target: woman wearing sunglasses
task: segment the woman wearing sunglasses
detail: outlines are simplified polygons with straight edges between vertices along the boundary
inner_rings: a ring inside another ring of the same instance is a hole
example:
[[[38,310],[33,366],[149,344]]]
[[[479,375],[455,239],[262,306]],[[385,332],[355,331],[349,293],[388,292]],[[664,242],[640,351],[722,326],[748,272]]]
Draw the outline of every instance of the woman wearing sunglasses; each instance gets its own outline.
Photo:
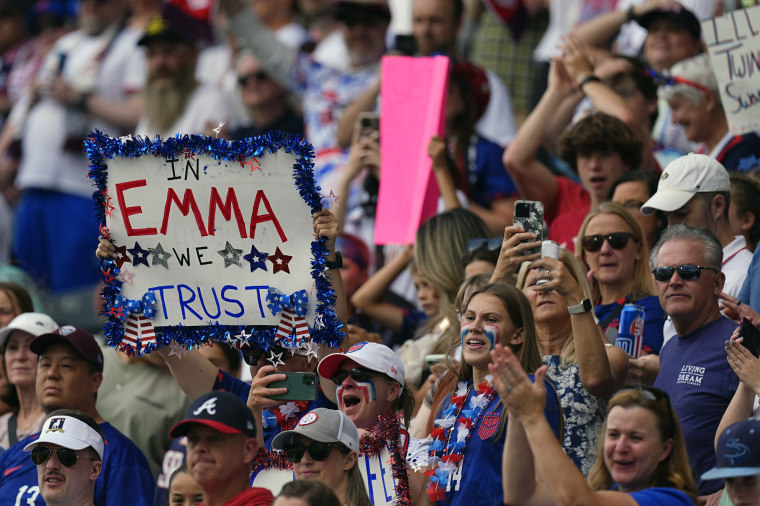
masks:
[[[593,316],[590,290],[585,275],[575,257],[567,249],[560,249],[559,260],[544,258],[522,266],[518,276],[517,287],[522,289],[530,303],[535,318],[537,341],[543,363],[548,366],[547,376],[556,386],[564,416],[565,430],[561,445],[583,474],[587,476],[596,455],[596,440],[603,421],[605,401],[624,383],[628,365],[627,356],[621,349],[611,345],[600,331]]]
[[[648,264],[649,252],[648,244],[640,225],[620,204],[605,202],[587,215],[578,233],[576,251],[582,251],[581,260],[592,277],[592,293],[595,313],[601,327],[610,342],[614,342],[618,332],[620,315],[625,304],[634,304],[644,308],[645,316],[642,351],[647,354],[658,354],[663,342],[663,326],[666,317],[655,291]]]
[[[527,505],[532,506],[578,504],[589,506],[653,506],[657,505],[692,506],[696,503],[696,488],[690,471],[682,429],[666,394],[655,388],[637,387],[620,390],[609,400],[598,446],[598,454],[587,480],[575,467],[555,439],[544,416],[545,390],[530,381],[513,353],[508,349],[497,347],[492,354],[493,363],[490,368],[495,386],[510,413],[502,472],[505,503],[516,506]],[[536,380],[546,375],[546,368],[536,371]]]
[[[283,431],[272,440],[273,449],[282,451],[288,462],[292,463],[296,479],[314,480],[325,484],[336,494],[341,504],[349,506],[372,506],[358,464],[359,437],[357,429],[349,417],[339,411],[322,408],[317,408],[304,415],[293,430]]]

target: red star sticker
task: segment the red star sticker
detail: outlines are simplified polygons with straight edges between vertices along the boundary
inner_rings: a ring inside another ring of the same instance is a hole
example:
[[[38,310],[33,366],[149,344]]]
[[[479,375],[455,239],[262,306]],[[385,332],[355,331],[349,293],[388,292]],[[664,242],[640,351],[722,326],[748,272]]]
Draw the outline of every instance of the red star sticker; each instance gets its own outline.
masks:
[[[267,260],[271,261],[273,265],[273,274],[278,272],[283,271],[289,274],[290,273],[288,264],[292,257],[287,255],[283,254],[277,246],[275,254],[267,256]]]
[[[181,153],[185,155],[185,159],[190,159],[195,160],[195,153],[190,150],[189,148],[185,148]]]
[[[111,202],[106,202],[105,204],[104,202],[105,212],[110,218],[112,216],[113,212],[115,209],[116,208],[109,203]]]
[[[121,318],[124,316],[123,309],[124,308],[118,307],[112,307],[107,313],[117,318]]]
[[[99,230],[100,232],[100,236],[105,239],[110,239],[110,233],[108,229],[105,225],[100,225]]]
[[[101,269],[102,272],[104,276],[104,281],[109,284],[113,283],[114,279],[114,277],[110,270],[105,270]]]
[[[253,172],[257,169],[261,171],[260,163],[257,159],[256,157],[252,157],[252,160],[245,161],[242,157],[239,160],[241,167],[250,166],[251,168],[250,172],[252,173]]]
[[[117,266],[121,270],[123,263],[127,262],[131,263],[131,259],[129,257],[126,252],[126,245],[117,247],[116,251],[119,256],[116,260]]]

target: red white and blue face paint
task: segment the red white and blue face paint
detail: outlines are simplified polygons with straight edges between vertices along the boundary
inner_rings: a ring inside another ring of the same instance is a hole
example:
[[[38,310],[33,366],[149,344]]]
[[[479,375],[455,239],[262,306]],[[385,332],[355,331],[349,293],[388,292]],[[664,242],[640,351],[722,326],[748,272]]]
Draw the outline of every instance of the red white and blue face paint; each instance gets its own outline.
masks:
[[[355,382],[355,388],[346,389],[341,385],[338,386],[336,390],[336,395],[339,406],[345,406],[343,399],[346,395],[351,396],[351,395],[360,397],[364,401],[365,405],[377,400],[377,396],[375,384],[372,380],[364,382]]]
[[[499,342],[500,336],[500,330],[499,326],[491,324],[485,324],[483,327],[483,334],[487,339],[490,345],[490,349],[494,349],[495,343]],[[464,349],[466,338],[469,335],[473,322],[466,321],[462,323],[460,332],[461,340],[461,344]]]

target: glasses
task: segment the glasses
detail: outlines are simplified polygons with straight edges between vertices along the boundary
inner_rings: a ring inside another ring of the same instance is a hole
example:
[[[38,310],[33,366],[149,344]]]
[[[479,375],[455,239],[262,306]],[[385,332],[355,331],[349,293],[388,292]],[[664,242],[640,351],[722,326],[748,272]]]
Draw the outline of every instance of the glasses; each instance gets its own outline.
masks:
[[[263,69],[258,71],[254,72],[238,77],[238,84],[241,86],[246,86],[249,82],[254,80],[258,82],[261,82],[269,80],[269,76]]]
[[[373,371],[367,369],[361,368],[355,368],[348,370],[339,370],[332,376],[331,380],[337,385],[342,384],[345,379],[350,375],[352,379],[358,382],[364,382],[369,381],[372,377]]]
[[[649,74],[658,86],[671,87],[679,84],[683,84],[692,87],[704,93],[709,93],[713,91],[701,84],[682,77],[669,75],[665,73],[659,73],[654,70],[650,69]]]
[[[244,361],[250,366],[255,366],[265,353],[270,352],[276,355],[281,353],[284,354],[287,350],[278,346],[273,345],[269,347],[269,350],[265,350],[261,348],[244,348],[242,351]]]
[[[284,447],[283,451],[287,460],[292,463],[299,463],[307,450],[311,459],[318,462],[327,459],[332,449],[336,448],[345,453],[349,451],[345,446],[339,443],[312,442],[308,445],[296,444],[292,444]]]
[[[55,452],[57,460],[65,467],[71,467],[75,465],[79,457],[76,451],[68,448],[56,448]],[[31,450],[31,458],[35,465],[42,465],[49,459],[53,452],[53,449],[45,446],[37,446]],[[93,460],[95,459],[88,458],[88,460]]]
[[[490,251],[495,251],[500,249],[503,241],[503,237],[494,237],[492,238],[475,238],[469,241],[468,246],[468,251],[471,253],[482,248],[484,245]]]
[[[714,268],[687,264],[676,267],[657,267],[651,271],[656,281],[663,282],[669,281],[672,277],[674,272],[678,272],[680,278],[685,281],[690,281],[700,278],[702,270],[710,270],[717,274],[719,271]]]
[[[588,252],[596,252],[600,250],[605,240],[606,240],[611,248],[617,250],[623,249],[627,245],[630,238],[632,238],[632,234],[625,232],[615,232],[605,235],[595,234],[597,235],[584,236],[581,241],[583,249]]]

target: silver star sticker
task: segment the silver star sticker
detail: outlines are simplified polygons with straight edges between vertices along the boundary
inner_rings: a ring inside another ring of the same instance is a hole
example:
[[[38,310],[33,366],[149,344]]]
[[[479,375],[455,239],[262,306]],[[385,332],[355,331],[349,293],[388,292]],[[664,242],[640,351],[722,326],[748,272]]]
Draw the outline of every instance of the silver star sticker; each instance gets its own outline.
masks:
[[[309,362],[312,356],[315,360],[318,358],[318,345],[312,341],[308,341],[305,345],[302,346],[304,349],[307,360]]]
[[[218,253],[224,258],[225,268],[226,268],[233,264],[243,267],[240,258],[242,253],[242,249],[235,249],[227,240],[226,245],[224,250],[218,250]]]
[[[225,123],[224,121],[221,121],[217,127],[211,130],[216,134],[217,138],[218,137],[221,131],[221,130]]]
[[[275,354],[274,351],[270,350],[270,354],[266,361],[270,362],[275,368],[279,365],[285,365],[285,363],[282,359],[282,352]]]
[[[150,253],[152,256],[152,265],[156,265],[160,264],[168,269],[168,260],[172,255],[164,250],[160,242],[155,248],[149,248]]]
[[[230,342],[235,344],[234,345],[239,348],[243,345],[247,344],[248,340],[248,338],[252,335],[247,333],[246,333],[244,329],[240,332],[240,334],[234,336],[234,338],[230,340]]]
[[[184,356],[184,355],[188,353],[188,350],[178,345],[174,342],[173,341],[170,345],[170,350],[169,356],[177,356],[180,361]]]
[[[315,317],[314,324],[314,328],[316,329],[320,329],[324,328],[323,315],[318,313]]]

